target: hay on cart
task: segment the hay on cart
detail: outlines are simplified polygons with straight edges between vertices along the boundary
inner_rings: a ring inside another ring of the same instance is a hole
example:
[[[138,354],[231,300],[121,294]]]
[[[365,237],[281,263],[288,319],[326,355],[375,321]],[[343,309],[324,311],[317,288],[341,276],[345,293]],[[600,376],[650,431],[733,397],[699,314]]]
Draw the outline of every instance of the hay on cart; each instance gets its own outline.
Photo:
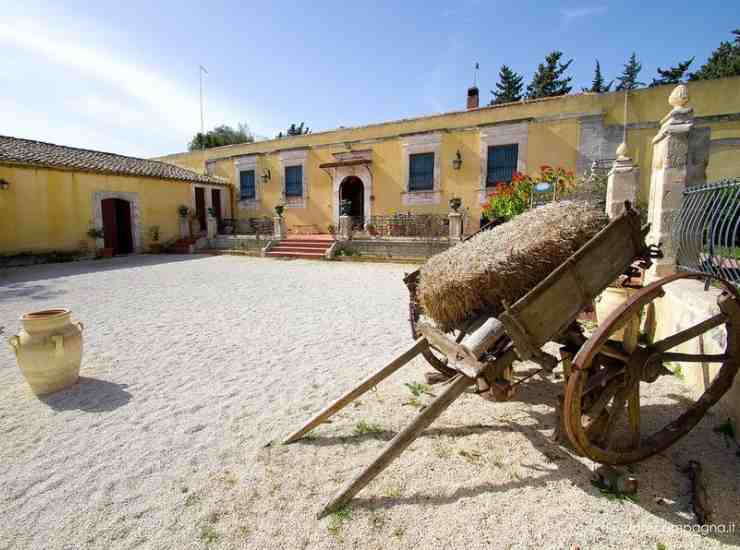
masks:
[[[442,330],[452,330],[484,314],[498,316],[503,310],[502,299],[512,304],[533,288],[608,224],[608,220],[602,209],[589,202],[561,201],[527,211],[506,223],[479,234],[455,247],[434,256],[421,268],[418,298],[426,315],[435,321]]]

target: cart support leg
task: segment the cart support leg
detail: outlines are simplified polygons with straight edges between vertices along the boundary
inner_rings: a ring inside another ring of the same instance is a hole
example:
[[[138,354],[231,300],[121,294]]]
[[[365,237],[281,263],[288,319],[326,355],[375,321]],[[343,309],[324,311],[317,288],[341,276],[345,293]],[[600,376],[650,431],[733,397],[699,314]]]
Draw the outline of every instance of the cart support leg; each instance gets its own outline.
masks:
[[[386,378],[405,365],[425,349],[427,348],[427,341],[423,338],[419,338],[410,348],[398,356],[385,366],[368,377],[359,385],[346,393],[321,412],[315,416],[301,428],[284,440],[283,444],[289,444],[299,439],[320,424],[332,416]]]
[[[320,518],[343,506],[379,474],[413,442],[423,430],[429,426],[432,422],[460,396],[467,387],[473,384],[473,380],[463,375],[457,375],[443,393],[442,393],[402,431],[398,433],[377,458],[355,478],[346,484],[318,514]]]

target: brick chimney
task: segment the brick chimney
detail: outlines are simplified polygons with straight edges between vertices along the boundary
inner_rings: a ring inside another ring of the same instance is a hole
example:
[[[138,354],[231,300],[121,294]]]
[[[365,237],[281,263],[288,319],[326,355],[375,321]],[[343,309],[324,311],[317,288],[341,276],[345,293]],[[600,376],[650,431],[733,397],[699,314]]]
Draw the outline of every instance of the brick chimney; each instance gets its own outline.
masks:
[[[475,86],[468,88],[467,97],[467,110],[479,108],[479,89]]]

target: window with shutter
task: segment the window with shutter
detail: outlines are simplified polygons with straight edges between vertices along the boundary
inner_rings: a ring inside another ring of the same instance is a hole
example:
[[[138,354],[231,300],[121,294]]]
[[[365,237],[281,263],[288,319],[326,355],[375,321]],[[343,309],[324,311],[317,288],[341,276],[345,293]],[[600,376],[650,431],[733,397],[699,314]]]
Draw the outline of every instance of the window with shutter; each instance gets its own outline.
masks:
[[[240,171],[240,200],[252,200],[256,199],[255,176],[255,171],[253,170]]]
[[[420,153],[409,155],[409,191],[430,191],[434,189],[434,153]]]
[[[487,171],[486,186],[494,186],[499,182],[510,182],[514,173],[517,171],[518,151],[518,144],[513,144],[509,145],[493,146],[488,147],[487,156]]]
[[[286,197],[303,197],[303,168],[302,164],[297,166],[289,166],[285,168],[285,193]]]

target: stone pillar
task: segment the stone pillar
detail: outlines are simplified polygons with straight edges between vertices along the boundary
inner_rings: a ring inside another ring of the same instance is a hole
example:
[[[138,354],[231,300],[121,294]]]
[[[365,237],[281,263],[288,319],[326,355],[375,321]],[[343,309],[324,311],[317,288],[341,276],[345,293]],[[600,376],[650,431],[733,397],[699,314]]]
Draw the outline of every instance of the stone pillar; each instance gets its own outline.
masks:
[[[285,221],[282,216],[276,216],[273,218],[274,222],[274,233],[273,238],[276,240],[281,240],[286,237],[286,233]]]
[[[638,175],[632,160],[627,154],[627,148],[624,142],[616,149],[617,157],[613,164],[608,176],[606,199],[606,212],[610,220],[615,218],[622,214],[624,210],[624,202],[629,201],[634,205],[637,197],[638,183]]]
[[[457,242],[462,239],[463,233],[462,214],[456,211],[448,213],[449,225],[449,237],[450,241]]]
[[[339,225],[338,240],[343,241],[351,239],[352,233],[352,218],[348,215],[343,214],[339,218]]]
[[[185,239],[190,238],[190,227],[189,222],[187,217],[179,216],[179,230],[181,238]]]
[[[674,89],[669,98],[672,109],[661,121],[660,130],[653,140],[653,147],[648,218],[651,228],[646,240],[650,244],[661,244],[664,257],[656,260],[648,272],[648,279],[660,278],[675,272],[676,256],[671,232],[674,218],[683,203],[683,191],[688,186],[705,183],[709,151],[709,128],[694,128],[694,110],[689,104],[688,88],[681,83]]]
[[[206,222],[207,228],[206,226],[207,235],[207,239],[211,239],[215,237],[217,233],[217,218],[211,216],[209,212],[207,215]]]

